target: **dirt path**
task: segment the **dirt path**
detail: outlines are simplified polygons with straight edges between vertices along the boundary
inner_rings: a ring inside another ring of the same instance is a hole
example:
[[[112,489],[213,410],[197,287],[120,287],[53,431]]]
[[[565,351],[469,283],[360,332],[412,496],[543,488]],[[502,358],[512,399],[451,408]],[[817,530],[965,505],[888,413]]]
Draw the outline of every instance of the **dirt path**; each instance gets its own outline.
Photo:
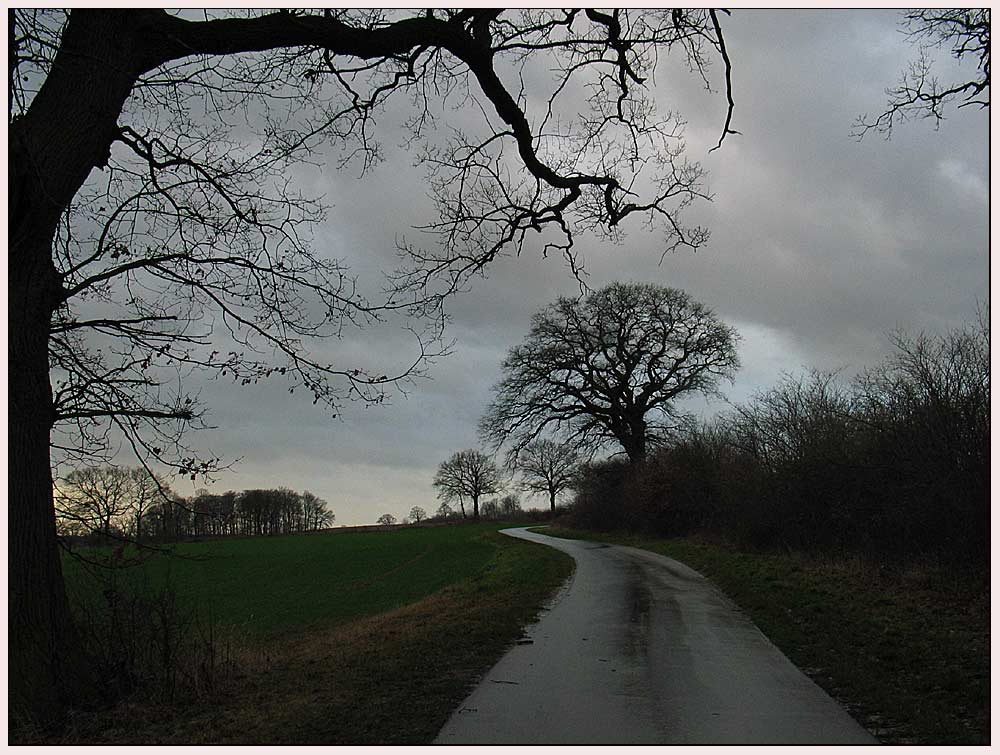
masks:
[[[526,638],[504,656],[449,719],[435,743],[508,744],[558,743],[689,744],[750,743],[876,744],[875,740],[824,692],[794,666],[759,630],[702,576],[673,559],[632,548],[553,538],[519,528],[504,534],[546,544],[569,553],[576,561],[576,572],[538,624],[528,628]]]

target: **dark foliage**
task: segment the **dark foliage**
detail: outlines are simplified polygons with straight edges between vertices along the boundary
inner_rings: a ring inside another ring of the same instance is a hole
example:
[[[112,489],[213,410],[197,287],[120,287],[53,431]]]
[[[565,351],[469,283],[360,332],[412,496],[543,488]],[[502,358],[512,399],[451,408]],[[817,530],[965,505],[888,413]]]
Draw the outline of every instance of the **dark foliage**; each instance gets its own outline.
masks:
[[[572,510],[571,519],[574,525],[582,528],[603,531],[608,531],[621,528],[626,525],[626,518],[624,514],[625,505],[622,500],[629,464],[621,458],[601,461],[581,465],[576,484],[576,495]]]
[[[985,575],[989,565],[989,326],[983,317],[977,327],[940,336],[893,335],[894,353],[883,363],[846,384],[834,373],[811,372],[801,377],[791,376],[705,427],[693,427],[639,465],[603,462],[586,466],[578,479],[573,524],[596,530],[622,529],[668,536],[710,531],[752,548],[853,552],[883,564],[933,560]]]

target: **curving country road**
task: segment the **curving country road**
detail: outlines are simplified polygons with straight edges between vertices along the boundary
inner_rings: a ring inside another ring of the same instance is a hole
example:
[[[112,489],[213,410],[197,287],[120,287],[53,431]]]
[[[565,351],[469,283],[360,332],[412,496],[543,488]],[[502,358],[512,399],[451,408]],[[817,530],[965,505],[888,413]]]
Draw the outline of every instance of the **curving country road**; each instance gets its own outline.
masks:
[[[508,535],[549,545],[570,554],[576,561],[576,572],[537,623],[526,630],[526,637],[497,663],[445,724],[435,740],[436,744],[683,744],[794,744],[876,744],[876,740],[794,665],[723,595],[698,573],[672,559],[634,548],[554,538],[520,528],[503,531]]]

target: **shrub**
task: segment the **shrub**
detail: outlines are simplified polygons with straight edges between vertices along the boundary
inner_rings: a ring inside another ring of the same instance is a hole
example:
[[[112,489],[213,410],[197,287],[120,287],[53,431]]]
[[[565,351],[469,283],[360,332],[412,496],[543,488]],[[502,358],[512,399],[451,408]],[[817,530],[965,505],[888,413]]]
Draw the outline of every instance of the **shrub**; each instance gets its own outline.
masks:
[[[704,425],[691,425],[641,462],[607,461],[583,465],[577,482],[572,524],[599,531],[622,529],[671,537],[709,530],[753,548],[853,552],[879,562],[941,561],[985,575],[989,565],[989,328],[983,318],[977,327],[939,337],[893,335],[894,353],[880,365],[845,383],[836,372],[811,371],[801,376],[786,375],[774,388],[759,392],[728,415]]]
[[[123,562],[117,550],[106,565],[93,571],[91,576],[99,582],[99,588],[73,597],[72,604],[80,639],[93,662],[100,688],[109,702],[138,691],[148,700],[195,699],[212,690],[235,671],[234,637],[223,637],[215,621],[180,601],[169,577],[161,585],[151,585],[138,562]]]
[[[621,528],[626,523],[620,500],[629,464],[623,460],[608,460],[589,463],[581,465],[575,486],[576,494],[569,519],[574,526],[601,531],[608,531]]]

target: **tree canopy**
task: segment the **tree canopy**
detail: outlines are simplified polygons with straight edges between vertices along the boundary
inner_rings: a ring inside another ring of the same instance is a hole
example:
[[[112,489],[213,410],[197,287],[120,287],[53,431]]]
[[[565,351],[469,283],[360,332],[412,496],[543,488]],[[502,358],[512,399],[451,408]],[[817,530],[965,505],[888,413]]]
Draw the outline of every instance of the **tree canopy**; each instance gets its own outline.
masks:
[[[508,445],[508,458],[516,460],[526,447],[544,432],[552,432],[578,448],[593,451],[611,444],[619,446],[633,462],[643,459],[648,445],[666,438],[679,416],[674,401],[687,393],[713,394],[720,379],[731,378],[739,365],[736,349],[738,333],[718,320],[712,311],[677,289],[641,283],[614,283],[581,299],[560,298],[533,317],[531,330],[522,343],[511,349],[502,365],[503,376],[494,388],[495,396],[479,425],[483,437],[498,448]]]

